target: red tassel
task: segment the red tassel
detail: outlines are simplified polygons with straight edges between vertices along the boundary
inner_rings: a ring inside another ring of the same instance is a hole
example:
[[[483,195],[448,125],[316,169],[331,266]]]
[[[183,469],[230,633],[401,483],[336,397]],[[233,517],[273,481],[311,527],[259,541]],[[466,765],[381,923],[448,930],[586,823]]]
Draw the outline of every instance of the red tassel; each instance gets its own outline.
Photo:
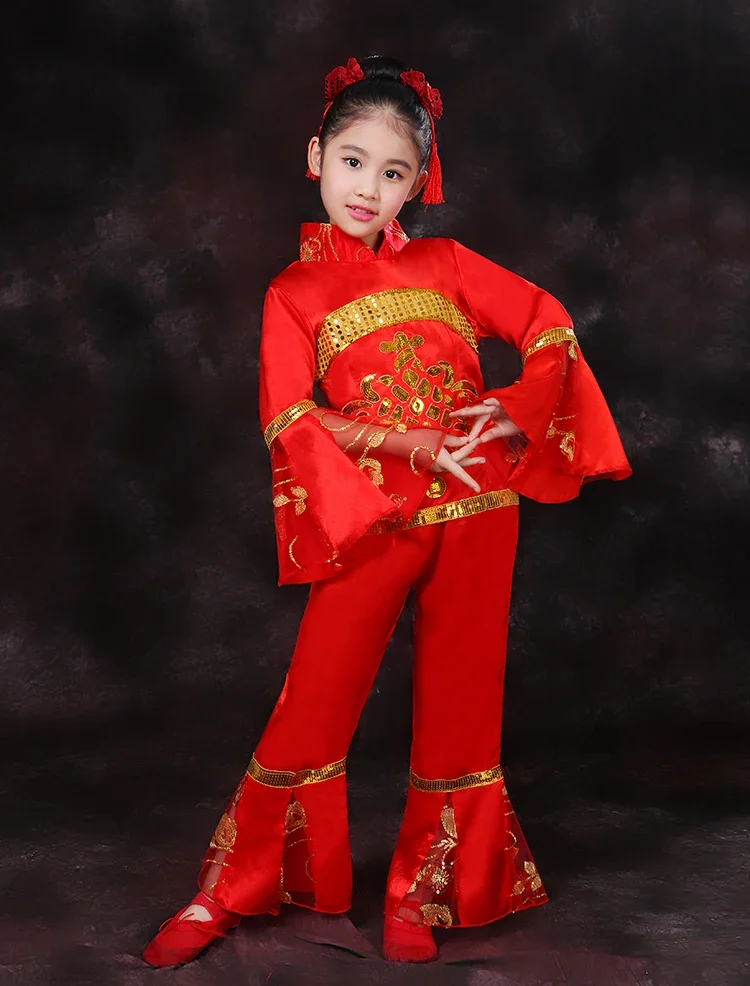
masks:
[[[437,148],[434,132],[434,122],[431,115],[430,116],[432,127],[432,139],[430,157],[427,174],[427,179],[423,188],[421,200],[424,206],[440,204],[444,202],[442,191],[442,170]]]

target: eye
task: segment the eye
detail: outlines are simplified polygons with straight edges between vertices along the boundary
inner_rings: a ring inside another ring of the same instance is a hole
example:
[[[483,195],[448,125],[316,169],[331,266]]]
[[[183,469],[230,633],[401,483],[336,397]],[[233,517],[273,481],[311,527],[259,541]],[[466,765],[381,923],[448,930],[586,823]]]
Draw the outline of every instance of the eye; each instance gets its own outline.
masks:
[[[399,179],[403,177],[403,175],[399,172],[394,169],[387,169],[385,173],[388,177],[388,175],[392,175]]]
[[[354,167],[358,166],[361,162],[355,157],[347,157],[343,159],[347,164],[351,164],[352,161],[355,164],[351,166]]]

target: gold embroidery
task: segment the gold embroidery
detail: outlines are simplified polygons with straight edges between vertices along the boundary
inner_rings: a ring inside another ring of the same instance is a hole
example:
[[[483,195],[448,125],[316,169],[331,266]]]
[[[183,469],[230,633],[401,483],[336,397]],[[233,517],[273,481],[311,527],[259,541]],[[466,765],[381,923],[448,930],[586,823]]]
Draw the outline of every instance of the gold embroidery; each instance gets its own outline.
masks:
[[[443,779],[429,780],[419,777],[410,769],[409,778],[410,784],[417,790],[430,793],[437,792],[451,792],[495,783],[503,779],[503,773],[500,764],[492,768],[469,774],[453,779]]]
[[[266,786],[284,788],[291,788],[301,786],[306,784],[322,782],[344,774],[346,759],[329,764],[321,768],[305,769],[298,771],[280,771],[264,769],[253,756],[247,770],[247,775],[258,782]]]
[[[568,343],[570,359],[577,360],[577,349],[579,345],[574,330],[569,327],[556,327],[544,331],[536,336],[523,352],[522,357],[522,363],[525,363],[526,359],[534,353],[550,345]]]
[[[474,515],[495,508],[518,505],[519,497],[513,490],[506,489],[495,491],[490,491],[470,497],[418,509],[407,524],[395,520],[385,519],[377,521],[367,530],[368,534],[392,533],[397,531],[439,523]]]
[[[319,223],[319,235],[316,237],[311,235],[306,237],[300,244],[300,260],[305,261],[314,261],[328,259],[327,250],[336,260],[340,260],[334,248],[330,223]]]
[[[421,475],[420,471],[416,467],[415,469],[414,458],[415,454],[420,450],[425,450],[431,455],[431,463],[435,462],[437,457],[431,448],[425,445],[417,445],[412,450],[409,457],[410,468],[415,475]]]
[[[364,449],[360,457],[357,461],[358,468],[363,471],[370,468],[371,472],[370,479],[377,486],[381,486],[384,482],[381,463],[376,459],[368,455],[370,451],[382,444],[388,433],[388,429],[377,429],[372,432],[368,438]]]
[[[270,448],[272,441],[287,427],[309,410],[317,406],[313,400],[305,399],[294,404],[287,408],[273,419],[269,424],[264,431],[264,438],[266,445]]]
[[[293,551],[294,546],[299,537],[297,534],[288,545],[288,554],[291,561],[297,568],[301,570],[303,566],[298,563],[294,556]]]
[[[426,369],[415,351],[426,343],[422,335],[409,336],[404,331],[398,330],[391,341],[383,341],[378,348],[384,353],[395,353],[394,369],[398,375],[369,373],[360,381],[360,391],[366,400],[352,400],[345,405],[344,411],[366,408],[379,403],[376,414],[386,424],[398,423],[399,428],[406,428],[401,419],[411,424],[420,424],[420,415],[445,428],[457,431],[468,431],[468,424],[450,417],[450,413],[457,408],[456,396],[460,407],[478,397],[477,387],[468,379],[456,380],[454,368],[446,360],[441,360]],[[394,404],[392,398],[381,393],[373,386],[374,382],[388,388],[398,403]],[[435,377],[443,377],[438,386]]]
[[[275,495],[272,500],[274,508],[279,508],[289,503],[294,503],[295,511],[295,515],[300,515],[305,511],[306,507],[305,501],[308,496],[306,489],[300,486],[290,487],[290,491],[296,499],[292,500],[282,492]]]
[[[382,291],[356,299],[329,314],[323,321],[318,335],[315,378],[318,382],[323,380],[333,359],[352,343],[373,332],[399,324],[420,321],[438,321],[450,328],[463,338],[474,351],[478,352],[477,337],[471,322],[456,304],[438,292],[427,289],[400,288]]]
[[[441,476],[438,476],[432,480],[426,492],[426,496],[433,499],[436,499],[442,496],[445,492],[447,488],[446,480]]]
[[[516,882],[511,892],[511,896],[516,896],[528,892],[536,896],[541,890],[544,894],[541,877],[535,864],[528,860],[524,862],[524,868],[525,876]]]
[[[287,807],[285,822],[285,834],[288,834],[307,825],[307,820],[306,813],[303,806],[298,801],[291,801]]]
[[[449,907],[444,904],[427,903],[420,906],[420,909],[423,915],[424,924],[431,926],[441,926],[447,928],[452,927],[452,915]]]
[[[423,865],[408,890],[407,894],[415,893],[419,884],[425,882],[438,894],[444,894],[453,879],[454,859],[448,859],[449,853],[458,845],[454,811],[451,805],[446,804],[441,811],[441,825],[446,837],[440,838],[438,833],[438,841],[433,843]]]
[[[210,847],[225,852],[233,852],[232,848],[235,842],[237,833],[237,825],[235,821],[226,814],[223,814],[218,824],[210,843]]]
[[[560,450],[571,463],[573,461],[575,450],[575,432],[572,430],[567,431],[558,429],[555,425],[555,422],[572,419],[576,415],[569,415],[562,417],[555,417],[550,424],[546,436],[548,439],[560,435],[560,441],[559,446]]]

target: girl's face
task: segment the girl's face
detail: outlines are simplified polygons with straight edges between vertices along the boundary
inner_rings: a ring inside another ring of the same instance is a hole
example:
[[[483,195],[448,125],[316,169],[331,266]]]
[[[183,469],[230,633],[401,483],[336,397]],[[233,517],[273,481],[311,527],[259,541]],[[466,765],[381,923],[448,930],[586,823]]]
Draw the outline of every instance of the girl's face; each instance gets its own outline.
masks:
[[[312,173],[319,176],[322,201],[331,222],[350,235],[360,238],[373,249],[378,241],[380,232],[399,212],[404,203],[419,193],[427,177],[425,172],[420,173],[418,155],[413,142],[395,128],[391,117],[381,112],[369,118],[356,122],[329,140],[323,153],[317,136],[311,139],[308,146],[308,164]]]

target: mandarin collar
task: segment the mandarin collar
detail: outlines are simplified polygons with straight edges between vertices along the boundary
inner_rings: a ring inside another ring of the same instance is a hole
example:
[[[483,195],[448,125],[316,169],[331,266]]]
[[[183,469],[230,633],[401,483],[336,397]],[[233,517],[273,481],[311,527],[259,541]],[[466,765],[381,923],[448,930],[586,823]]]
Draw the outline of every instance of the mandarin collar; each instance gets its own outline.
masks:
[[[349,234],[333,223],[308,222],[301,224],[300,233],[300,261],[372,261],[392,258],[405,246],[409,239],[395,218],[383,228],[384,235],[377,254],[359,238]]]

